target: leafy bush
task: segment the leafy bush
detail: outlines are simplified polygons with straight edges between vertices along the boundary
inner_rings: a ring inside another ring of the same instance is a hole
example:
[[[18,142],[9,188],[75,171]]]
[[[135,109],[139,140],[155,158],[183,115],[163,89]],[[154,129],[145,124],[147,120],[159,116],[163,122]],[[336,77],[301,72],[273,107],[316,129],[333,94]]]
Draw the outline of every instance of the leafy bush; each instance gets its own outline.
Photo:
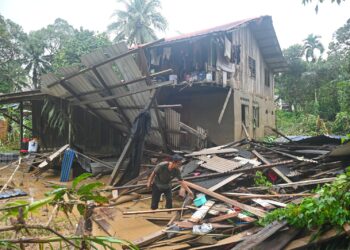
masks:
[[[336,134],[342,134],[349,133],[350,131],[350,113],[348,112],[339,112],[336,116],[335,120],[332,124],[331,129],[332,127],[332,132]]]
[[[264,225],[268,224],[276,220],[286,220],[289,224],[299,228],[307,227],[308,228],[319,227],[328,224],[342,227],[345,223],[350,222],[350,213],[349,209],[350,205],[350,168],[348,168],[346,173],[339,175],[334,182],[330,184],[326,184],[321,188],[316,191],[316,197],[306,198],[298,205],[290,203],[286,208],[274,210],[259,222]]]

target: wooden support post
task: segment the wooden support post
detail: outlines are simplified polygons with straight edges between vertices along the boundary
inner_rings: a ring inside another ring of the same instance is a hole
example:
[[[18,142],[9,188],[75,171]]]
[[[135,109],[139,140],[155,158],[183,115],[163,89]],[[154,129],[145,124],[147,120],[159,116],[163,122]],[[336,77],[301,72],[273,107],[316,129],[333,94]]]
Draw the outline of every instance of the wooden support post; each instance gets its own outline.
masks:
[[[118,160],[115,166],[111,175],[110,182],[109,180],[109,185],[114,185],[118,172],[119,174],[119,169],[121,165],[125,159],[132,143],[133,139],[133,137],[131,136],[129,136],[128,140],[121,154],[118,159]]]
[[[133,139],[134,139],[132,134],[131,133],[126,144],[120,156],[119,157],[117,162],[114,168],[110,178],[109,185],[114,185],[117,177],[118,172],[119,174],[120,167],[126,158],[126,155],[127,157],[131,144],[132,146]],[[153,102],[155,96],[156,90],[157,89],[152,89],[151,92],[150,96],[151,96],[149,101],[145,107],[144,111],[145,110],[149,110]]]
[[[160,112],[158,108],[158,104],[156,98],[157,97],[155,97],[153,103],[154,103],[153,107],[155,112],[158,125],[161,136],[162,141],[162,145],[165,152],[168,152],[167,140],[166,139],[165,126],[163,126],[164,123],[162,119],[161,120]],[[146,76],[146,84],[150,86],[151,85],[152,85],[151,77],[149,73],[147,63],[147,59],[145,55],[144,49],[139,50],[139,54],[141,65],[142,70],[145,72]],[[158,91],[156,91],[155,95],[156,96]]]
[[[219,117],[218,120],[218,124],[221,124],[222,119],[224,114],[229,100],[232,95],[232,89],[230,86],[230,88],[227,95],[223,106]]]
[[[24,133],[23,128],[23,102],[20,102],[19,108],[20,110],[20,147],[21,149],[21,145],[23,138],[23,131]]]
[[[73,108],[70,104],[68,107],[68,124],[69,122],[68,127],[68,141],[69,147],[72,147],[73,142],[73,138],[72,123],[73,122],[72,117],[73,113],[72,115],[73,110],[71,109]]]

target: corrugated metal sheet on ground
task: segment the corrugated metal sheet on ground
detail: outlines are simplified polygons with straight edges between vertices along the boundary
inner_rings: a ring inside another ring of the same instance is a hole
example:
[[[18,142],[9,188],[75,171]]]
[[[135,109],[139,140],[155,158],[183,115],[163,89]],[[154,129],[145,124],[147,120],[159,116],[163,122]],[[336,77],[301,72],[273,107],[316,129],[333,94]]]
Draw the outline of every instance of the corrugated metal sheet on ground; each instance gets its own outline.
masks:
[[[201,166],[210,170],[215,171],[221,173],[233,170],[240,167],[241,166],[245,164],[243,163],[225,159],[217,156],[208,157],[204,156],[198,156],[197,158],[203,161],[205,161]]]
[[[12,197],[25,196],[28,194],[23,191],[19,189],[9,189],[11,190],[6,190],[0,193],[0,199],[6,199]]]

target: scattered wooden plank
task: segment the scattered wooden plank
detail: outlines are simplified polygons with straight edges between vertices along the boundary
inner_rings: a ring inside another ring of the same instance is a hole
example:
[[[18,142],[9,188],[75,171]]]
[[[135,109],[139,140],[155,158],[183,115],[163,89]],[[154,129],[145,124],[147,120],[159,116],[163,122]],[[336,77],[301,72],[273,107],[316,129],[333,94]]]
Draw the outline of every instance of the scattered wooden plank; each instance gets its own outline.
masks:
[[[254,250],[264,250],[269,249],[278,250],[282,250],[290,241],[294,239],[301,230],[294,228],[289,228],[288,230],[279,232],[274,236],[266,240],[255,247],[254,246]]]
[[[213,191],[215,191],[223,186],[236,179],[242,175],[242,173],[238,174],[236,174],[228,177],[222,181],[213,186],[208,189],[208,190]]]
[[[286,207],[287,205],[287,204],[280,202],[272,200],[266,199],[264,199],[262,200],[273,205],[281,207]]]
[[[192,248],[192,250],[209,249],[213,248],[217,249],[221,249],[217,247],[221,247],[226,245],[233,244],[239,242],[243,240],[248,236],[255,233],[261,229],[262,228],[253,228],[245,231],[232,236],[226,238],[218,241],[217,243],[209,246],[204,246]]]
[[[305,197],[314,196],[315,194],[308,193],[296,194],[276,194],[274,195],[256,194],[240,193],[224,192],[223,195],[238,197],[240,199],[244,199],[263,198],[273,198],[292,197]]]
[[[207,200],[205,204],[198,209],[191,217],[189,220],[190,222],[197,223],[204,219],[204,218],[208,212],[210,208],[214,205],[215,202],[211,200]]]
[[[239,213],[237,217],[237,218],[241,220],[249,223],[252,222],[256,221],[257,220],[253,218],[244,214],[240,213]]]
[[[252,199],[252,201],[253,201],[266,209],[269,210],[275,209],[275,206],[272,205],[264,200],[257,198],[259,199]]]
[[[178,211],[187,210],[190,208],[186,208],[186,207],[184,208],[179,208],[163,209],[150,210],[134,211],[129,211],[123,212],[123,215],[127,215],[142,214],[154,213],[165,212],[169,212]]]
[[[214,198],[219,200],[247,211],[260,217],[264,217],[265,216],[265,212],[263,210],[259,209],[253,207],[239,202],[228,198],[222,195],[209,190],[198,185],[194,184],[190,182],[185,181],[185,182],[188,186],[189,187],[206,194]]]
[[[65,151],[69,146],[69,144],[67,144],[63,146],[59,149],[50,155],[46,160],[39,164],[38,168],[41,169],[39,168],[43,168],[45,167],[57,157]]]
[[[208,219],[207,222],[210,223],[219,222],[229,219],[237,217],[239,213],[237,212],[233,212],[231,213],[227,213],[229,214],[222,215]]]
[[[323,234],[318,237],[315,241],[312,241],[313,237],[314,239],[313,235],[310,235],[294,240],[284,247],[285,250],[304,249],[309,246],[320,243],[325,242],[334,238],[339,237],[345,235],[346,232],[345,231],[339,232],[339,230],[332,228]]]
[[[251,249],[259,244],[282,228],[286,225],[287,225],[287,222],[274,222],[265,227],[260,231],[259,232],[248,237],[242,242],[235,246],[232,250],[242,250]]]
[[[162,240],[152,244],[153,245],[147,246],[152,249],[157,247],[173,245],[173,244],[185,241],[190,240],[196,237],[197,236],[189,235],[181,235],[170,239]]]
[[[166,231],[165,233],[163,229],[158,231],[157,231],[148,235],[143,236],[137,239],[132,242],[133,244],[139,246],[137,247],[142,247],[162,238],[166,235]]]

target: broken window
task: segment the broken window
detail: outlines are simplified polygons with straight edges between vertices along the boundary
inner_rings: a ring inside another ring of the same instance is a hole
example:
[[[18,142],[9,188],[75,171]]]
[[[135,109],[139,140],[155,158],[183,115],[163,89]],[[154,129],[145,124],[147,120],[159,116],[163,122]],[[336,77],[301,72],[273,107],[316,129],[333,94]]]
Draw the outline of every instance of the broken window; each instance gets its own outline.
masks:
[[[248,127],[248,126],[249,122],[248,124],[249,110],[249,106],[244,104],[242,104],[241,107],[241,119],[243,124],[247,127]]]
[[[253,127],[254,129],[259,127],[259,107],[257,106],[253,106]]]
[[[256,78],[256,63],[255,59],[254,59],[250,57],[248,58],[248,62],[250,73],[250,77],[255,78]]]
[[[265,86],[270,87],[270,73],[268,69],[265,69]]]

